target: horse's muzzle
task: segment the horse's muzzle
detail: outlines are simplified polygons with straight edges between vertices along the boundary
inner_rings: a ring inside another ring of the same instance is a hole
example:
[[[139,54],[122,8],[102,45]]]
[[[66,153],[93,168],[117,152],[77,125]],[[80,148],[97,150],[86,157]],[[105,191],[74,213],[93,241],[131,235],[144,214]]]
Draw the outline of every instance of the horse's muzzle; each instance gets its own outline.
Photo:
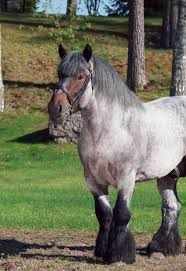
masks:
[[[55,95],[53,95],[48,105],[48,111],[50,118],[51,119],[53,123],[60,124],[58,123],[62,124],[65,120],[66,118],[71,112],[72,107],[71,106],[68,102],[63,101],[63,97],[59,97],[62,95],[57,96]]]

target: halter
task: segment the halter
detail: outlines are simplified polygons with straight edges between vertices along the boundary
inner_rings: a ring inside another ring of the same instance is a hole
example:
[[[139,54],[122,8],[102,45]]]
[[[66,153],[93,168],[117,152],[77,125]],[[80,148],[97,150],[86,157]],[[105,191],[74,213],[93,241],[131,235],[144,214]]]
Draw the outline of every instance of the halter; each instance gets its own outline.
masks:
[[[73,108],[76,102],[80,100],[80,99],[84,93],[88,85],[88,84],[92,79],[92,71],[91,69],[87,69],[89,70],[89,76],[88,74],[82,86],[79,91],[79,92],[74,95],[71,95],[69,94],[67,89],[62,85],[58,85],[53,91],[55,95],[57,95],[62,92],[65,94],[70,104],[70,106],[68,106],[66,111],[63,113],[59,114],[59,116],[64,116],[62,115],[69,116],[67,115],[71,114]]]

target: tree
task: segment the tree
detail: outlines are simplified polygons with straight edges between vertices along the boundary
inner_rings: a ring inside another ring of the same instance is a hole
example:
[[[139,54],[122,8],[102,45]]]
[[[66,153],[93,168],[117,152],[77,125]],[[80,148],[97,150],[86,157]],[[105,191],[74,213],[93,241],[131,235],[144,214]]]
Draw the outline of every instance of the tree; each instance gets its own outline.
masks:
[[[105,5],[106,13],[107,11],[109,15],[114,16],[125,16],[128,14],[129,8],[128,4],[129,0],[110,0],[109,3],[109,5]],[[161,15],[162,11],[163,4],[161,3],[164,1],[160,0],[144,0],[144,7],[145,15],[148,16],[156,15]]]
[[[3,12],[7,12],[8,10],[8,0],[1,0],[0,7],[1,11]]]
[[[113,0],[111,1],[109,6],[107,5],[106,4],[106,9],[105,7],[107,13],[109,14],[107,15],[114,16],[124,16],[128,14],[128,0]]]
[[[132,0],[134,1],[129,1],[129,18],[128,41],[128,64],[127,79],[127,83],[130,89],[136,92],[139,89],[143,89],[144,85],[146,84],[145,69],[144,46],[144,1],[142,0]]]
[[[66,14],[68,15],[72,14],[70,13],[76,14],[77,2],[76,0],[67,0],[67,10]]]
[[[175,36],[175,39],[173,51],[173,62],[172,81],[170,93],[171,96],[178,95],[178,96],[182,95],[186,95],[186,0],[179,0],[179,1],[178,24]]]
[[[170,48],[173,48],[174,43],[175,35],[177,29],[178,19],[178,10],[179,0],[171,0],[170,9]]]
[[[100,14],[98,12],[101,1],[102,0],[84,0],[87,10],[89,15],[96,15]]]
[[[145,16],[160,15],[162,14],[163,2],[167,0],[144,0]]]
[[[23,0],[22,3],[22,12],[24,13],[26,9],[26,0]]]
[[[0,112],[3,112],[4,110],[4,89],[2,77],[2,73],[1,62],[1,23],[0,26]]]
[[[178,4],[179,0],[165,0],[164,2],[163,11],[162,30],[161,35],[160,46],[164,48],[173,48],[175,34],[177,26],[178,16]]]
[[[163,12],[162,28],[161,35],[160,46],[164,48],[169,48],[170,40],[170,0],[166,0],[164,1]]]

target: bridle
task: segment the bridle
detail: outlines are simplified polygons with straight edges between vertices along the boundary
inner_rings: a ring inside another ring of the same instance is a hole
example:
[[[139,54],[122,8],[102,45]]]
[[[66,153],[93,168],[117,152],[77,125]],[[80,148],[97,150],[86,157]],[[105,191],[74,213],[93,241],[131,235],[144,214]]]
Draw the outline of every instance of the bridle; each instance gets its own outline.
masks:
[[[65,94],[69,102],[70,106],[68,106],[66,111],[62,113],[59,114],[58,117],[65,115],[66,116],[70,115],[74,106],[80,99],[84,93],[88,85],[88,84],[92,79],[92,73],[93,75],[92,69],[89,68],[89,74],[87,75],[85,80],[82,86],[78,92],[74,95],[69,94],[68,90],[62,85],[58,85],[53,91],[54,94],[57,95],[61,93],[62,91]]]

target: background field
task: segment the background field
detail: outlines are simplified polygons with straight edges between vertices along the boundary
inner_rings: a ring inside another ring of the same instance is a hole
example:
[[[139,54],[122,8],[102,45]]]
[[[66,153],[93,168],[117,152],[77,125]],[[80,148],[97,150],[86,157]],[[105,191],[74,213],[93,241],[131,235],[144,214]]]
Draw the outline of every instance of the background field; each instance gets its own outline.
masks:
[[[4,113],[0,115],[0,225],[2,236],[15,236],[11,238],[20,238],[28,230],[46,230],[71,232],[68,237],[73,241],[72,232],[77,231],[76,243],[79,235],[82,240],[85,230],[89,245],[95,237],[94,233],[97,227],[92,197],[86,187],[83,175],[83,170],[78,155],[76,145],[57,145],[49,141],[47,134],[48,117],[47,112],[47,104],[51,96],[50,85],[57,82],[56,69],[58,61],[57,46],[47,33],[40,32],[37,25],[44,24],[48,29],[51,25],[50,19],[33,17],[28,14],[24,15],[10,14],[12,15],[0,14],[0,21],[2,25],[3,74],[5,86],[5,103],[6,109]],[[146,66],[148,83],[144,91],[138,93],[139,97],[145,101],[168,95],[170,83],[172,54],[170,50],[163,50],[158,48],[161,20],[157,18],[146,18]],[[125,79],[126,75],[127,63],[127,20],[123,18],[96,18],[91,18],[92,26],[88,34],[94,37],[96,41],[94,48],[95,53],[107,59]],[[161,219],[160,200],[155,181],[147,183],[136,184],[132,202],[132,214],[131,227],[135,234],[152,234],[158,229]],[[186,180],[180,180],[178,184],[179,193],[182,204],[182,209],[180,223],[180,230],[184,237],[186,233]],[[87,270],[87,266],[76,268],[73,264],[73,269],[58,269],[61,270]],[[8,243],[8,249],[15,247],[22,248],[21,244]],[[111,200],[114,204],[115,191],[111,188]],[[17,252],[10,250],[7,254],[14,255],[19,254],[19,248]],[[100,270],[99,267],[89,266],[90,270]],[[28,238],[28,242],[36,242],[36,239]],[[24,232],[18,230],[14,233],[13,229],[25,229]],[[5,243],[0,242],[0,252],[1,246],[6,247]],[[35,270],[43,270],[38,265]],[[49,269],[54,270],[52,266],[50,261]],[[30,262],[25,264],[28,270]],[[141,270],[146,270],[142,263]],[[56,242],[57,237],[51,239]],[[151,262],[152,270],[154,264]]]

